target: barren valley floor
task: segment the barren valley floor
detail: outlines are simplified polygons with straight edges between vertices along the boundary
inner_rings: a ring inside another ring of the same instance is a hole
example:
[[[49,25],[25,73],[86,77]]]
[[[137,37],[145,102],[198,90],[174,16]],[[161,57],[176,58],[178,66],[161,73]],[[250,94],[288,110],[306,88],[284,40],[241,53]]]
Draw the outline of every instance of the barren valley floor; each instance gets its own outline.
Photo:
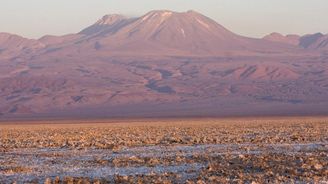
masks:
[[[0,183],[148,183],[293,183],[328,183],[328,117],[310,117],[286,118],[242,118],[220,119],[189,119],[113,120],[68,121],[16,122],[0,123]]]

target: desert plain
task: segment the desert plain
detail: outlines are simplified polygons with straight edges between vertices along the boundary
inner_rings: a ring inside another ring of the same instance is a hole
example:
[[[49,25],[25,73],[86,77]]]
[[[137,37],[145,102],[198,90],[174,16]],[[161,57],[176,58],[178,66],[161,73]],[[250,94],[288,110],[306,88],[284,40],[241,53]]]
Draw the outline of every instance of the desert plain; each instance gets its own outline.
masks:
[[[0,122],[0,183],[136,183],[279,183],[328,183],[328,117],[273,117],[249,118],[219,118],[162,119],[88,120],[72,120],[9,122]]]

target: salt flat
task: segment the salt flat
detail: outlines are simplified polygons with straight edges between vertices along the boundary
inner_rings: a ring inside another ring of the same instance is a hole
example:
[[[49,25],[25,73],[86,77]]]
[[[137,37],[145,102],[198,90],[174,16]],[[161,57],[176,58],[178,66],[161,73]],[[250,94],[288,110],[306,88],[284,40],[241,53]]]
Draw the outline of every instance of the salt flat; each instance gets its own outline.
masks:
[[[247,183],[256,182],[260,183],[275,182],[297,182],[301,183],[310,182],[326,183],[328,179],[328,119],[324,117],[283,117],[277,118],[183,119],[97,120],[82,121],[78,120],[31,122],[27,124],[23,122],[12,124],[8,122],[0,124],[0,183],[10,183],[15,181],[19,183],[58,183],[62,182],[67,183],[89,182],[98,183],[194,183],[198,182],[213,183],[235,183],[240,182]]]

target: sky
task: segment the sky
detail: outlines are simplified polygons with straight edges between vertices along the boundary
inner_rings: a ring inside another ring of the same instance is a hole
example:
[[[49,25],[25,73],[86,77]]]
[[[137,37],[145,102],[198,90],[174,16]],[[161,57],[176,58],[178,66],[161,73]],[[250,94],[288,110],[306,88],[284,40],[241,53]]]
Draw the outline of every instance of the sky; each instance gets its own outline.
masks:
[[[324,33],[328,33],[328,0],[0,0],[0,32],[7,32],[20,35],[29,38],[38,38],[45,35],[62,35],[70,33],[75,33],[92,24],[101,17],[106,14],[121,14],[129,16],[140,16],[152,10],[159,10],[163,9],[181,12],[189,10],[195,10],[213,19],[222,25],[234,32],[245,36],[256,37],[261,37],[272,32],[279,32],[285,34],[304,34],[320,32]]]

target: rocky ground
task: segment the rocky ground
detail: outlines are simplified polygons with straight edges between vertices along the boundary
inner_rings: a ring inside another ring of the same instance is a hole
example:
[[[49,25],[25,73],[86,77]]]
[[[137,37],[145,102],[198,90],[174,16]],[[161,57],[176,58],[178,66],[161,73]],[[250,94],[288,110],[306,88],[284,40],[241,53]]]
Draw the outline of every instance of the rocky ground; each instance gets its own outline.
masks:
[[[20,122],[4,123],[0,124],[0,183],[148,183],[328,183],[328,118],[284,118],[238,119],[233,119],[145,120],[122,122],[104,121],[78,121],[36,122],[24,124]]]

